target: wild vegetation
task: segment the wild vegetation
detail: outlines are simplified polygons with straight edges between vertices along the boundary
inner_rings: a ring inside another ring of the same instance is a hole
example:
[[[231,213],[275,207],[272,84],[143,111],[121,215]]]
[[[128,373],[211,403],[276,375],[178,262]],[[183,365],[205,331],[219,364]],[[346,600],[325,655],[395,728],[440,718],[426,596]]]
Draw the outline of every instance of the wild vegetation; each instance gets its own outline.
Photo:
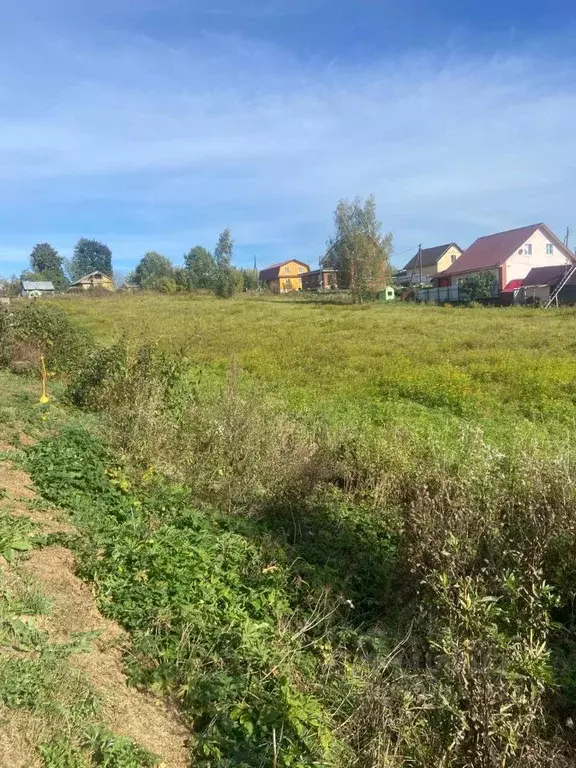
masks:
[[[218,299],[141,295],[94,300],[75,298],[57,305],[22,304],[3,316],[1,331],[5,365],[20,370],[18,356],[44,312],[42,347],[53,370],[61,370],[70,425],[57,426],[28,452],[28,469],[44,498],[68,511],[83,537],[73,542],[83,577],[95,584],[102,610],[130,630],[133,648],[125,660],[133,680],[175,699],[190,724],[193,763],[226,766],[327,766],[481,768],[573,765],[572,721],[575,709],[573,607],[576,536],[576,485],[573,474],[576,365],[570,340],[575,311],[361,305],[256,298]],[[42,413],[46,422],[55,417],[51,404]],[[65,366],[67,348],[77,350]]]
[[[22,437],[38,439],[69,419],[69,414],[57,407],[51,407],[49,420],[46,409],[38,405],[36,389],[20,377],[0,372],[0,385],[3,395],[0,413],[0,615],[0,763],[13,768],[81,768],[151,768],[159,762],[153,754],[110,728],[110,689],[103,694],[106,684],[95,685],[78,659],[86,660],[88,669],[92,660],[97,659],[99,678],[103,660],[115,660],[114,652],[95,650],[110,642],[111,636],[102,641],[104,619],[94,622],[93,614],[83,615],[79,603],[90,603],[89,592],[67,593],[68,581],[78,581],[71,573],[67,576],[54,553],[67,552],[56,542],[64,542],[74,529],[63,518],[70,516],[29,492],[30,478],[21,470],[26,462]],[[42,576],[50,573],[50,585]]]

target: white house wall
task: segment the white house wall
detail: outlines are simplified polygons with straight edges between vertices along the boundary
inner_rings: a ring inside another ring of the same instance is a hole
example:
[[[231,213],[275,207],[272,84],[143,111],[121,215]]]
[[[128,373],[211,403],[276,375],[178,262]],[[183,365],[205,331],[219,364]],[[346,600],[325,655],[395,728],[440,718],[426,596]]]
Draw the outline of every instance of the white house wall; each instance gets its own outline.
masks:
[[[552,254],[546,254],[546,245],[552,243],[541,230],[537,230],[523,245],[520,249],[507,260],[505,264],[505,284],[513,280],[525,278],[530,270],[537,267],[560,265],[568,263],[568,260],[553,243],[553,250]],[[532,254],[529,255],[524,252],[529,243],[532,247]]]

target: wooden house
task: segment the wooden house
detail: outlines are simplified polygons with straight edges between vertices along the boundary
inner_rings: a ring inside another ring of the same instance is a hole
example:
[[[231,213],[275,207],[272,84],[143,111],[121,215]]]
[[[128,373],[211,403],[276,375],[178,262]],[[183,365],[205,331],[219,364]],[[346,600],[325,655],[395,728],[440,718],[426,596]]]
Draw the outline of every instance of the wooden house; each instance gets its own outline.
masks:
[[[113,280],[111,277],[100,271],[95,271],[75,281],[68,290],[72,292],[77,292],[97,289],[109,291],[115,291],[115,286]]]
[[[310,272],[310,267],[305,263],[295,259],[291,259],[280,263],[272,265],[263,270],[259,274],[259,280],[270,290],[276,293],[283,293],[302,290],[302,276],[306,273]]]
[[[394,276],[394,282],[398,285],[413,285],[429,283],[434,276],[456,263],[462,254],[462,250],[455,242],[421,249],[407,262],[403,269]]]
[[[320,269],[309,271],[302,274],[301,278],[302,290],[311,291],[325,291],[338,289],[338,280],[337,282],[338,272],[334,269]]]

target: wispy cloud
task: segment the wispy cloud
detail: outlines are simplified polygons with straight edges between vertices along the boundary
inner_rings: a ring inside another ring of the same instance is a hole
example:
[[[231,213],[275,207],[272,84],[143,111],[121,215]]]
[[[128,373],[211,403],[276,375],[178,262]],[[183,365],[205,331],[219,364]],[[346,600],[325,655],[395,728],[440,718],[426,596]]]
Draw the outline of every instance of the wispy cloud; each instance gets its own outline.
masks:
[[[465,245],[481,233],[543,219],[558,229],[573,219],[573,129],[576,119],[576,79],[566,63],[529,50],[523,57],[505,51],[487,58],[462,52],[386,59],[355,67],[297,61],[276,47],[239,37],[203,34],[187,48],[164,45],[146,38],[109,38],[93,47],[62,39],[34,47],[37,65],[0,84],[0,254],[25,253],[37,238],[62,241],[85,234],[109,240],[125,267],[150,246],[176,257],[196,241],[213,243],[220,228],[233,226],[243,260],[256,251],[261,262],[291,253],[315,262],[329,233],[331,211],[339,197],[375,193],[384,225],[395,232],[399,250],[414,244],[458,239]],[[0,52],[0,66],[7,66],[10,49]]]

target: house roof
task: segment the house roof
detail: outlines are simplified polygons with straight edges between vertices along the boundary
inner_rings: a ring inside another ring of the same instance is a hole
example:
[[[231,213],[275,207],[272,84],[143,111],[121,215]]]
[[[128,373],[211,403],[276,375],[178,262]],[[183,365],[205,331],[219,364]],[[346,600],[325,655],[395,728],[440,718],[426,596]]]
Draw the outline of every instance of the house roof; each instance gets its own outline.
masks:
[[[518,289],[522,287],[524,282],[523,279],[514,279],[509,281],[503,289],[503,292],[509,292],[511,293]]]
[[[96,270],[80,278],[70,285],[78,285],[90,280],[93,276],[99,275],[111,281],[112,279],[110,276],[98,270]]]
[[[541,231],[569,261],[576,261],[576,257],[545,224],[540,223],[479,238],[464,252],[456,262],[441,273],[442,276],[446,276],[481,270],[498,268],[520,248],[537,230]]]
[[[568,265],[554,265],[550,266],[540,267],[531,269],[527,276],[523,280],[523,287],[538,286],[556,286],[560,281],[564,275]],[[576,273],[569,278],[566,284],[571,286],[576,285]]]
[[[461,252],[463,251],[455,242],[428,248],[422,248],[421,253],[422,267],[435,265],[449,248],[455,246]],[[410,270],[418,266],[419,262],[418,253],[416,253],[404,267],[404,271]]]
[[[309,271],[309,265],[297,259],[288,259],[284,261],[270,266],[259,272],[259,280],[262,282],[280,277],[280,269],[286,265],[294,262],[303,266]]]
[[[49,281],[34,281],[22,280],[22,289],[28,291],[54,291],[55,289],[53,283]]]

